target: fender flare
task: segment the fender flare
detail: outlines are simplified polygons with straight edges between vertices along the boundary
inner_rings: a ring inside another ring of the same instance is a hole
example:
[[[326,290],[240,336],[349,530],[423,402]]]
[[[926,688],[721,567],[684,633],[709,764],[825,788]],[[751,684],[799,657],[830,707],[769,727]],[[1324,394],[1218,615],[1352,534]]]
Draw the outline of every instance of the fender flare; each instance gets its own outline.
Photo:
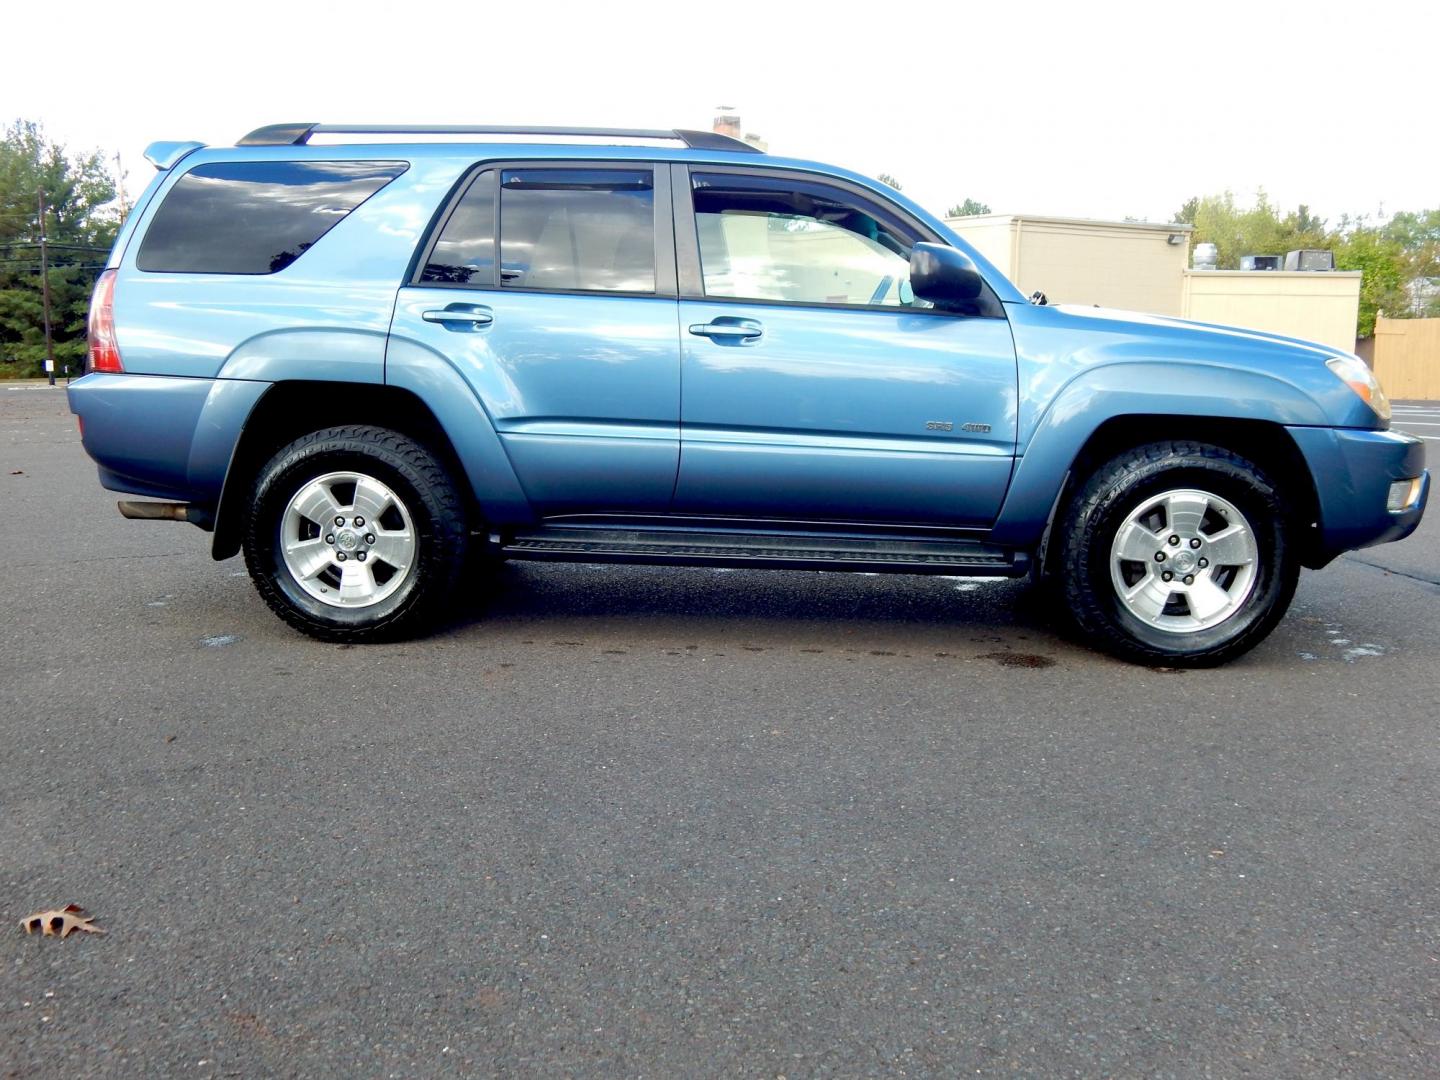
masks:
[[[470,483],[477,502],[488,524],[523,524],[535,521],[535,512],[479,394],[448,358],[438,351],[409,340],[391,336],[386,354],[385,385],[411,392],[430,411],[449,442]]]
[[[535,514],[495,430],[475,392],[448,363],[435,356],[426,361],[399,364],[393,369],[395,377],[382,385],[325,381],[341,393],[348,387],[363,396],[353,415],[327,415],[318,411],[316,425],[357,420],[386,426],[388,413],[392,427],[398,411],[394,407],[394,397],[408,399],[400,403],[431,441],[442,439],[449,443],[441,448],[469,486],[473,501],[486,525],[533,523]],[[245,438],[252,425],[264,425],[275,413],[266,409],[276,392],[308,380],[288,380],[269,384],[236,384],[264,387],[226,445],[230,449],[216,510],[212,557],[224,560],[240,551],[242,507],[250,483],[265,454]]]
[[[1278,426],[1323,426],[1329,423],[1320,405],[1293,384],[1269,374],[1208,363],[1165,360],[1118,362],[1086,370],[1075,377],[1055,397],[1036,422],[1033,432],[1017,457],[1012,479],[991,537],[997,543],[1032,548],[1040,543],[1073,467],[1082,450],[1104,423],[1126,417],[1153,422],[1171,418],[1270,422]]]

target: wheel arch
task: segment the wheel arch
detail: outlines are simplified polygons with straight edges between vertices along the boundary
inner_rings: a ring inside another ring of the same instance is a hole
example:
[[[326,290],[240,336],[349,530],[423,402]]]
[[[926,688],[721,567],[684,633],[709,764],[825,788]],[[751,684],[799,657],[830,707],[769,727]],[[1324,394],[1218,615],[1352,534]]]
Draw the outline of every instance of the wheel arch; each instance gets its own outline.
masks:
[[[473,520],[489,520],[514,514],[512,505],[520,488],[488,423],[484,424],[493,442],[493,453],[480,462],[465,455],[465,440],[458,442],[425,401],[411,390],[388,385],[321,381],[289,380],[272,384],[251,409],[233,448],[216,511],[212,556],[223,560],[240,552],[245,503],[258,472],[279,449],[306,433],[341,424],[370,424],[396,430],[418,441],[437,456],[454,477],[470,479],[461,485]]]
[[[1294,508],[1295,520],[1303,531],[1297,540],[1303,566],[1324,565],[1320,549],[1320,503],[1314,479],[1305,458],[1286,427],[1275,421],[1245,418],[1183,414],[1123,414],[1107,418],[1096,427],[1079,447],[1055,492],[1040,544],[1044,558],[1039,562],[1041,573],[1050,571],[1055,549],[1049,542],[1049,533],[1085,480],[1099,465],[1123,452],[1148,443],[1169,440],[1190,440],[1219,446],[1254,462],[1270,475],[1290,485],[1286,493]]]
[[[1061,381],[1047,392],[1041,382],[1022,380],[1022,401],[1033,401],[1034,413],[1020,418],[1016,466],[992,535],[997,542],[1019,547],[1037,548],[1086,447],[1120,433],[1145,441],[1158,428],[1162,438],[1182,435],[1213,443],[1222,436],[1240,437],[1245,448],[1259,447],[1261,453],[1272,443],[1294,450],[1286,425],[1326,425],[1333,421],[1310,393],[1275,373],[1193,358],[1114,355],[1114,348],[1099,348],[1088,367],[1067,377],[1062,369],[1052,374]],[[1262,426],[1242,430],[1247,423]]]

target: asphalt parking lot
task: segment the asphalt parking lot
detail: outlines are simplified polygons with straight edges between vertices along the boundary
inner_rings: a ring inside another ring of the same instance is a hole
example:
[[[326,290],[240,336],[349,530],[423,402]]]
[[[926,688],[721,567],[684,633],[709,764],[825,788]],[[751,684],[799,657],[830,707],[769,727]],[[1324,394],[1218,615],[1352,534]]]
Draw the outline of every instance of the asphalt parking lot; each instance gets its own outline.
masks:
[[[1220,671],[1180,673],[1123,666],[1056,636],[1048,613],[1019,585],[950,579],[611,567],[507,566],[490,594],[461,598],[455,625],[433,639],[386,647],[326,646],[295,635],[262,606],[237,561],[211,562],[206,535],[186,525],[122,521],[95,479],[58,389],[0,389],[0,915],[0,1075],[548,1075],[701,1076],[922,1075],[1367,1077],[1440,1075],[1440,893],[1440,513],[1405,543],[1355,553],[1304,577],[1289,618],[1257,651]],[[92,911],[107,936],[26,937],[15,922],[34,910],[73,901]],[[1440,443],[1440,405],[1397,409],[1397,423]]]

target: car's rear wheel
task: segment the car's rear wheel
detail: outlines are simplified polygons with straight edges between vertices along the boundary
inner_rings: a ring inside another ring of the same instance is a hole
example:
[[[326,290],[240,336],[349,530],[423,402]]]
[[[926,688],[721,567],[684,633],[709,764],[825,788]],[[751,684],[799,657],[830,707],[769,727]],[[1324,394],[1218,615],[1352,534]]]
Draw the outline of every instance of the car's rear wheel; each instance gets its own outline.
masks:
[[[1159,442],[1136,448],[1101,464],[1082,485],[1063,520],[1057,582],[1069,616],[1085,638],[1122,657],[1144,663],[1195,666],[1220,664],[1250,649],[1271,631],[1289,606],[1298,578],[1299,560],[1292,549],[1293,513],[1277,484],[1259,466],[1222,447],[1188,442]]]
[[[395,638],[423,630],[441,614],[461,575],[468,536],[463,501],[451,475],[428,449],[398,432],[367,426],[347,426],[314,431],[281,449],[259,473],[248,509],[244,545],[247,566],[261,596],[282,619],[303,632],[327,640],[359,641]]]

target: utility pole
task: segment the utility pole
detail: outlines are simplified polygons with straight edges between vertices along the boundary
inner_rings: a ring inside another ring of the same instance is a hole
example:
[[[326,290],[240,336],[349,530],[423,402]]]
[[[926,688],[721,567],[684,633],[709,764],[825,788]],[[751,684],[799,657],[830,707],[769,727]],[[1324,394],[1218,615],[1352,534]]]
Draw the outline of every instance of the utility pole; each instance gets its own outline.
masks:
[[[48,260],[44,194],[42,189],[37,194],[41,274],[41,283],[44,331],[46,349],[48,382],[51,387],[56,386],[56,376],[51,321],[50,290],[48,276]]]
[[[124,181],[125,174],[121,160],[121,153],[117,150],[114,157],[116,168],[117,188],[121,211],[121,223],[128,217],[129,211],[128,202],[125,190]]]

